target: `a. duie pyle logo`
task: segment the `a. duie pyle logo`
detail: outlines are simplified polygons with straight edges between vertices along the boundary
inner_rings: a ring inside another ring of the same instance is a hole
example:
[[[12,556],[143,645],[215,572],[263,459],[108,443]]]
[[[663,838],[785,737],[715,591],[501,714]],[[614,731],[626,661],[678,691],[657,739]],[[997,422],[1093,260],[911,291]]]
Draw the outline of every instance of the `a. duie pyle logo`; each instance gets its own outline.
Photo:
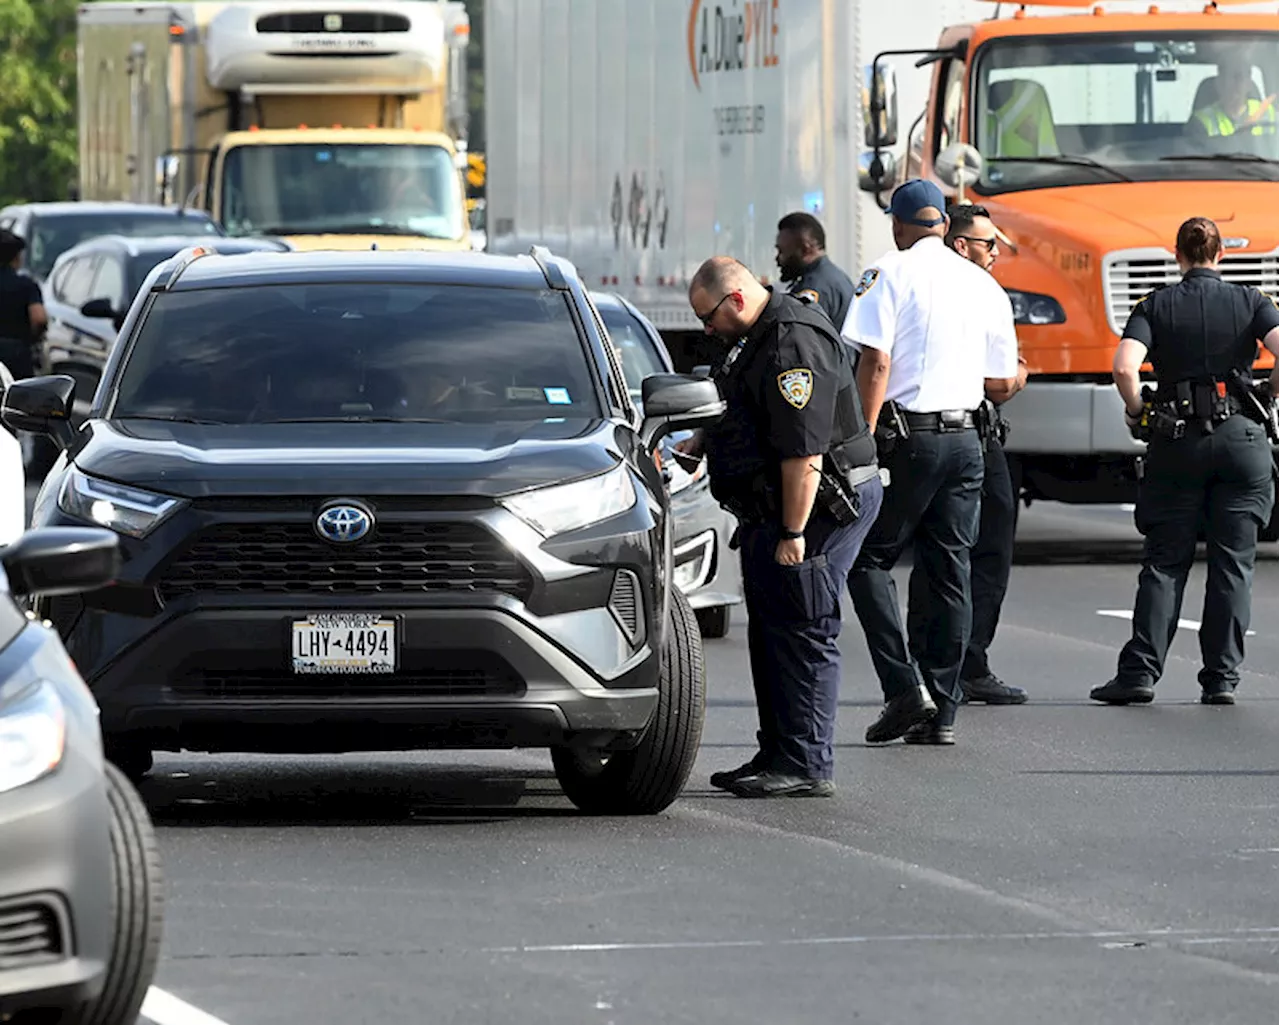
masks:
[[[778,66],[779,0],[732,0],[728,3],[710,5],[704,0],[691,0],[688,25],[688,56],[694,84],[700,91],[702,75],[725,71]]]

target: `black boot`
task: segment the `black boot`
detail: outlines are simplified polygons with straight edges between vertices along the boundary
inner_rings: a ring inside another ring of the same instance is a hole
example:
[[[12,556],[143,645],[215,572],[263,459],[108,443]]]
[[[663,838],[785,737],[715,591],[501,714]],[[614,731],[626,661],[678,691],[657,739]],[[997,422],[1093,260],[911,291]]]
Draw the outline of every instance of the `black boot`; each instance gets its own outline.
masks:
[[[1114,678],[1107,683],[1093,688],[1090,693],[1090,698],[1096,701],[1116,705],[1141,704],[1150,703],[1154,697],[1154,689],[1151,685],[1124,683]]]
[[[913,725],[932,719],[937,713],[937,707],[924,685],[921,684],[886,703],[879,718],[866,731],[865,738],[868,743],[883,743],[902,737]]]

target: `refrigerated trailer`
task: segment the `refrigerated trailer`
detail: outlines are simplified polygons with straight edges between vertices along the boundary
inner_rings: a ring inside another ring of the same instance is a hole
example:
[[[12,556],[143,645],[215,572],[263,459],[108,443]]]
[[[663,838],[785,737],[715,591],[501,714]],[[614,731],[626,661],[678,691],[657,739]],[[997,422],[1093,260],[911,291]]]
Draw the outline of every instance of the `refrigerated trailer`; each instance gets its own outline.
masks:
[[[463,3],[440,0],[370,0],[334,5],[303,0],[202,0],[185,3],[135,0],[83,4],[78,14],[80,193],[83,198],[198,204],[212,213],[232,235],[274,234],[287,237],[299,248],[423,247],[445,249],[470,246],[460,166],[465,165],[467,117],[465,59],[470,24]]]

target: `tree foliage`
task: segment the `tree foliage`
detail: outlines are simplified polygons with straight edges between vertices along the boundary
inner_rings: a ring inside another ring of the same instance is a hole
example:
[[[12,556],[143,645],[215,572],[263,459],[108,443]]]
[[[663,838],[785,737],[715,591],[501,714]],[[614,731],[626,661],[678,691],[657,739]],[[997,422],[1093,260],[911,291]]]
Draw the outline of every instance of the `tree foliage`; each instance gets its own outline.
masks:
[[[5,40],[5,51],[0,57],[0,203],[67,198],[75,179],[78,155],[76,137],[76,22],[77,0],[0,0],[0,39]]]

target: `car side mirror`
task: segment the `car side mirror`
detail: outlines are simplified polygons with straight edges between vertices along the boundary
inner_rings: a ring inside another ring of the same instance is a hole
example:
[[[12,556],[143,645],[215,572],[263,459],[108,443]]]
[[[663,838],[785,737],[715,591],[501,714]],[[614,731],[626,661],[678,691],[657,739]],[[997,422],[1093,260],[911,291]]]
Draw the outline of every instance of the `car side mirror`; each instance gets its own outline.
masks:
[[[701,427],[719,420],[727,408],[714,381],[682,374],[655,374],[645,378],[641,385],[644,416],[641,434],[646,453],[652,454],[664,436],[674,431]]]
[[[97,319],[116,319],[116,313],[110,300],[105,298],[97,298],[87,302],[81,307],[80,312],[85,317]]]
[[[0,561],[14,593],[27,596],[45,596],[77,593],[107,586],[115,580],[121,565],[118,535],[109,530],[93,527],[45,527],[28,531],[11,544],[0,549]]]
[[[699,378],[711,378],[712,369],[710,364],[700,364],[692,368],[692,376]]]
[[[65,449],[70,446],[76,434],[71,420],[76,382],[70,375],[54,375],[16,380],[5,391],[0,408],[0,419],[11,429],[49,435]]]

